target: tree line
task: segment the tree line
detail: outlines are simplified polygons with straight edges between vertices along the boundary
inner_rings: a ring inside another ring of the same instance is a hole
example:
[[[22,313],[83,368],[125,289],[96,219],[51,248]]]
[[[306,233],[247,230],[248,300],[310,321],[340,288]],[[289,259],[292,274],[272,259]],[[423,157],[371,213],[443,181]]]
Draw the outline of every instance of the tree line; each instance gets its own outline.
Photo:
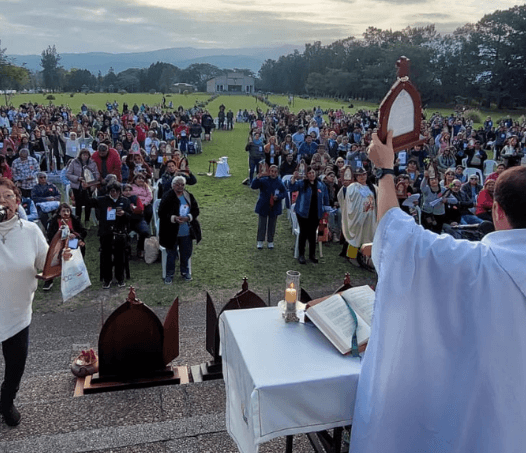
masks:
[[[421,93],[424,102],[451,102],[461,95],[466,102],[478,101],[482,107],[495,103],[499,108],[525,105],[526,101],[526,4],[487,15],[475,24],[467,24],[449,35],[441,36],[432,25],[394,31],[368,27],[361,40],[351,37],[323,46],[318,42],[307,44],[303,53],[296,51],[277,60],[266,60],[259,71],[260,85],[262,90],[282,93],[337,96],[379,101],[385,95],[396,76],[395,63],[400,56],[405,55],[411,60],[411,77]]]

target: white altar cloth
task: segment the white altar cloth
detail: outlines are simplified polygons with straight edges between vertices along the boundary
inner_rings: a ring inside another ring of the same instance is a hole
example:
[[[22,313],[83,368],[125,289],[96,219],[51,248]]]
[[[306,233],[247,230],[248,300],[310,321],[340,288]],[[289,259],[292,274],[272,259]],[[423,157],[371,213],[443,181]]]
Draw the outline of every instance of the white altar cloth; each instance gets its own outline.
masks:
[[[297,323],[285,323],[277,307],[224,311],[219,320],[224,376],[226,391],[226,418],[227,430],[242,453],[257,453],[259,444],[280,436],[319,431],[351,424],[357,385],[361,367],[360,359],[342,355],[314,326]]]

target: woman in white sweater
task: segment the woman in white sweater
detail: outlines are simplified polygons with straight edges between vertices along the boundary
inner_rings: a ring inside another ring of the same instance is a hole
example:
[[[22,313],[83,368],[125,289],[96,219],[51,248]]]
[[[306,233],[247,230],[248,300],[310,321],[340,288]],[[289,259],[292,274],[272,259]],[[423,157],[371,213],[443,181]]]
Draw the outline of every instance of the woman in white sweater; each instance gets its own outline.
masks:
[[[2,345],[5,367],[5,373],[0,395],[0,411],[7,425],[14,426],[19,425],[21,416],[13,403],[21,381],[28,353],[29,327],[31,321],[33,297],[38,285],[36,277],[37,270],[44,267],[48,246],[44,235],[36,224],[20,219],[18,215],[18,206],[21,200],[19,192],[13,182],[5,178],[0,178],[0,341]]]

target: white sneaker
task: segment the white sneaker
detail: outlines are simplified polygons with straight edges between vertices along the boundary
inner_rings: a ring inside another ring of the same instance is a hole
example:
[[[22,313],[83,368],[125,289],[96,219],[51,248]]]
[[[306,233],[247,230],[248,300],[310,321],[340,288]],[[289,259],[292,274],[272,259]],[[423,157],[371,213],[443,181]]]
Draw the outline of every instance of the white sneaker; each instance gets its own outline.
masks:
[[[269,250],[270,249],[273,249],[274,247],[274,246],[273,242],[269,242],[267,246]]]
[[[257,249],[261,250],[262,248],[263,250],[263,241],[258,241],[257,244]]]

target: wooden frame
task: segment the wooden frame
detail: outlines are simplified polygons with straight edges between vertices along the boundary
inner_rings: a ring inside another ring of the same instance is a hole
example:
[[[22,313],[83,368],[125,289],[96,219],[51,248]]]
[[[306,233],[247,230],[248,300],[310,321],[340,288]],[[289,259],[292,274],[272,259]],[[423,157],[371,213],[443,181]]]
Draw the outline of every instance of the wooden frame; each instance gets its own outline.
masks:
[[[379,110],[379,124],[378,135],[382,142],[386,142],[387,134],[390,129],[394,131],[393,142],[393,148],[395,152],[410,148],[418,144],[422,144],[424,141],[420,134],[421,122],[421,100],[419,92],[409,79],[409,66],[410,60],[403,56],[396,63],[397,69],[397,80],[393,85],[388,93],[381,102]],[[398,115],[404,110],[412,113],[412,118],[407,119]]]

